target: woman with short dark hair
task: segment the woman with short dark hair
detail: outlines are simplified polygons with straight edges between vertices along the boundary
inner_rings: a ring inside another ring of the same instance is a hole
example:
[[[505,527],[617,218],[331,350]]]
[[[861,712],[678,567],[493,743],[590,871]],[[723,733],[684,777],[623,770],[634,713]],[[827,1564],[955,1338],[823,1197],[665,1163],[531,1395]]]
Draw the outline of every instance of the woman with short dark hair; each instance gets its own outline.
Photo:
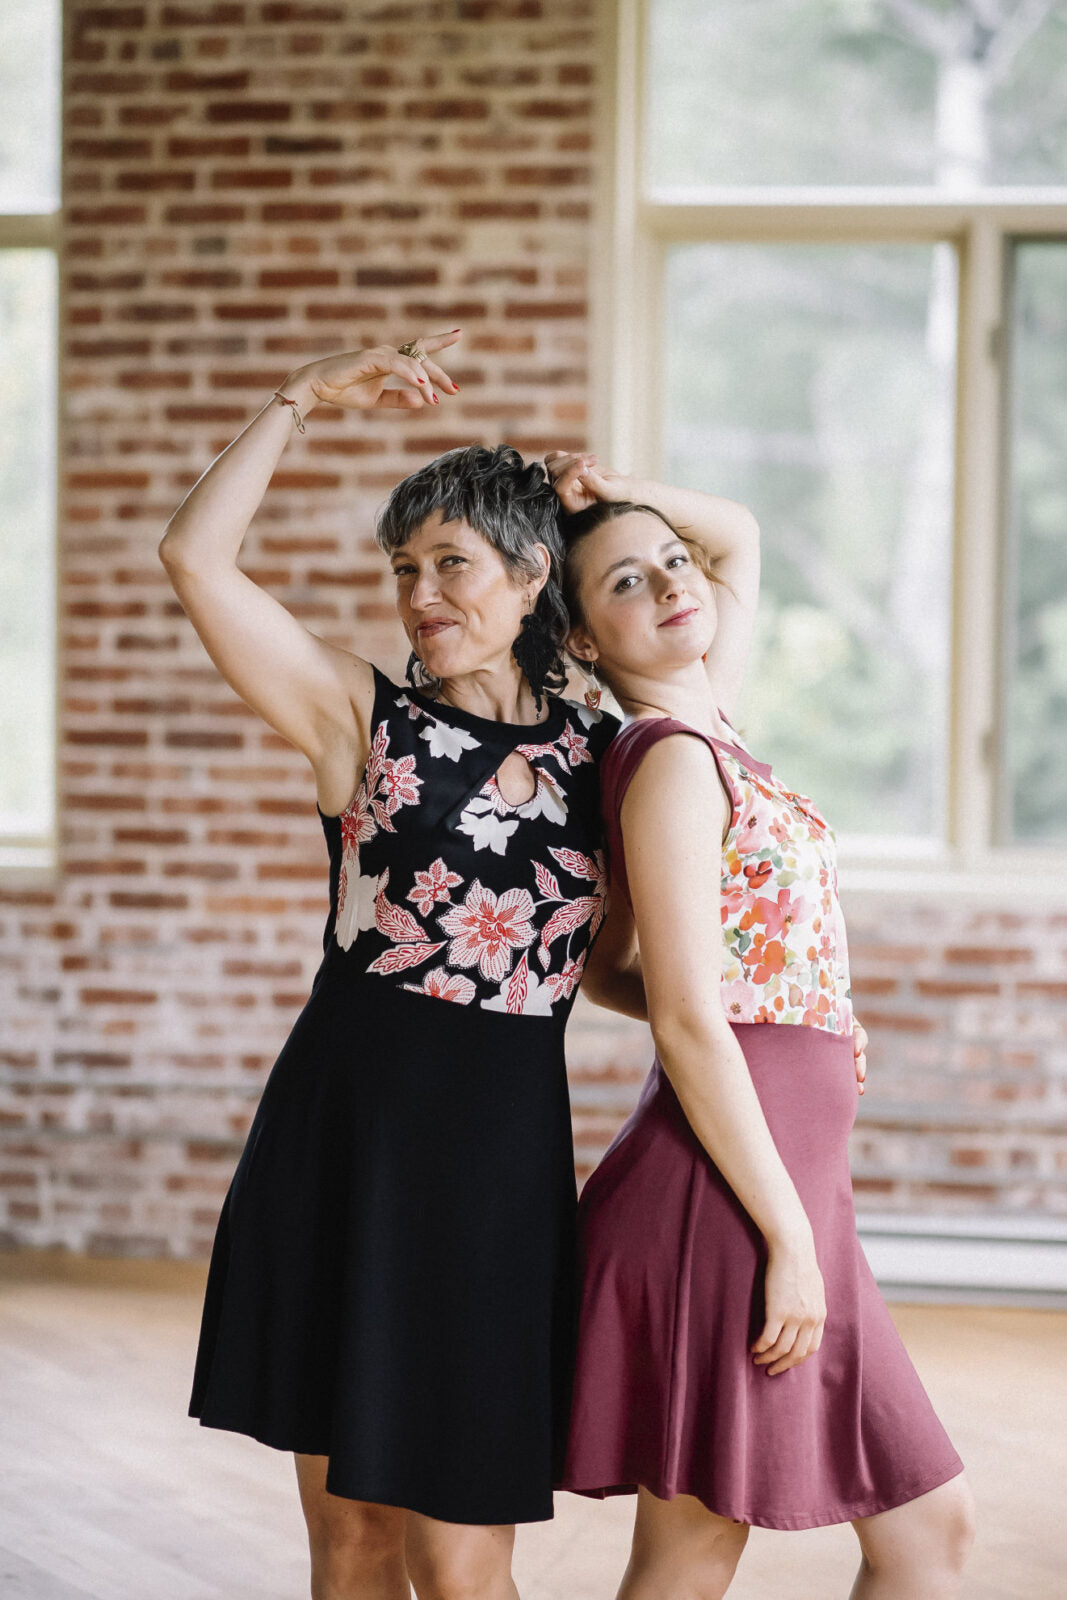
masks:
[[[560,697],[565,616],[559,586],[558,502],[544,471],[507,448],[450,451],[396,487],[379,520],[379,542],[391,561],[399,614],[412,648],[406,686],[394,683],[359,655],[316,638],[236,566],[240,546],[292,429],[319,400],[356,410],[424,408],[457,388],[435,358],[458,339],[458,331],[397,349],[383,346],[301,367],[204,475],[169,522],[160,553],[180,600],[221,673],[244,700],[311,761],[330,859],[330,907],[322,960],[310,996],[270,1074],[221,1214],[210,1271],[191,1409],[204,1425],[238,1431],[295,1454],[317,1600],[403,1600],[410,1578],[420,1596],[510,1597],[513,1523],[552,1516],[552,1480],[561,1460],[571,1368],[575,1179],[563,1046],[564,1025],[604,912],[596,769],[615,722]],[[633,993],[633,973],[620,976],[620,997]]]

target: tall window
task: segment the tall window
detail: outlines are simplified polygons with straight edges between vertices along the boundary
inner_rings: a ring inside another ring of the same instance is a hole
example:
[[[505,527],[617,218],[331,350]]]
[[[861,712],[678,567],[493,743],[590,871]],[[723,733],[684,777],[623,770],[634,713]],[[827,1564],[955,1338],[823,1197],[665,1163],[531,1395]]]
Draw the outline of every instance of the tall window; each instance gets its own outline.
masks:
[[[54,617],[57,318],[57,264],[59,185],[60,0],[4,0],[0,13],[0,680],[0,864],[46,865],[52,860],[55,828],[55,626]]]
[[[848,866],[1014,870],[1033,845],[1067,854],[1067,6],[1049,0],[715,0],[621,0],[618,12],[617,187],[613,219],[617,290],[602,327],[618,361],[600,441],[627,465],[744,500],[763,527],[764,575],[757,634],[737,720],[792,784],[826,801]]]

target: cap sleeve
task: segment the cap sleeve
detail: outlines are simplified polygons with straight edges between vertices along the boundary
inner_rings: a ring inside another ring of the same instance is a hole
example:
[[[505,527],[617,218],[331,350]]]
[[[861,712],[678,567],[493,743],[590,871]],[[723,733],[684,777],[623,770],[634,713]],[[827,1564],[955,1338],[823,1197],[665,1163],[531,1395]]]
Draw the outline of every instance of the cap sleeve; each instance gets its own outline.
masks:
[[[665,717],[637,720],[624,727],[610,745],[601,765],[601,805],[612,877],[630,904],[630,897],[621,826],[621,808],[630,783],[649,750],[664,738],[685,733],[704,742],[712,753],[731,805],[730,829],[739,820],[742,802],[734,777],[723,760],[716,739],[676,719]]]

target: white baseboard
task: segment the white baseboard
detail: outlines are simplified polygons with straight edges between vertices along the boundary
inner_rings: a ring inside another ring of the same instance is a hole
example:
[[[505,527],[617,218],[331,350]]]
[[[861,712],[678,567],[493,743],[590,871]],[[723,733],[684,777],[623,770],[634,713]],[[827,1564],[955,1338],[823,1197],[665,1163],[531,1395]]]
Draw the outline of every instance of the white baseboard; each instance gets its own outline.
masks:
[[[986,1218],[859,1213],[857,1220],[861,1241],[872,1270],[887,1299],[1067,1307],[1067,1220],[1022,1217]]]

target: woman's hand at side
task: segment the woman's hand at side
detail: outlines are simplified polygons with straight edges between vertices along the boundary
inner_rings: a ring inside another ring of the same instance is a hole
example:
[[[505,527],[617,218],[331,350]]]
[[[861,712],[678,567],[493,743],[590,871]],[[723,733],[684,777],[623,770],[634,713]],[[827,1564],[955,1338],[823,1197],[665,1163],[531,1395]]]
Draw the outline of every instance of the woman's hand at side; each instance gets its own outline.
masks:
[[[860,1095],[864,1094],[867,1071],[866,1049],[869,1042],[869,1038],[864,1028],[854,1019],[853,1044],[858,1090]]]
[[[767,1245],[764,1325],[751,1350],[752,1360],[774,1376],[808,1358],[819,1348],[826,1309],[811,1227],[792,1179],[776,1147],[740,1045],[723,1012],[720,994],[722,957],[721,860],[716,846],[729,817],[728,802],[711,749],[692,734],[678,733],[660,738],[644,757],[627,790],[620,816],[650,1024],[659,1056],[694,1133],[759,1230]]]
[[[323,640],[309,630],[237,565],[243,540],[294,429],[292,408],[272,398],[238,437],[213,462],[171,517],[158,552],[177,595],[213,662],[236,693],[277,732],[304,753],[314,769],[320,806],[327,813],[341,812],[354,793],[367,758],[374,689],[373,671],[363,656]],[[422,363],[387,346],[322,358],[292,372],[279,389],[304,415],[321,399],[349,409],[427,410],[438,389],[454,393],[456,387],[434,358],[459,338],[458,330],[417,340],[427,359]],[[391,379],[402,387],[386,388]]]
[[[794,1238],[769,1241],[764,1284],[764,1328],[751,1347],[756,1365],[765,1366],[771,1377],[799,1364],[819,1349],[826,1317],[825,1291],[809,1226]]]

